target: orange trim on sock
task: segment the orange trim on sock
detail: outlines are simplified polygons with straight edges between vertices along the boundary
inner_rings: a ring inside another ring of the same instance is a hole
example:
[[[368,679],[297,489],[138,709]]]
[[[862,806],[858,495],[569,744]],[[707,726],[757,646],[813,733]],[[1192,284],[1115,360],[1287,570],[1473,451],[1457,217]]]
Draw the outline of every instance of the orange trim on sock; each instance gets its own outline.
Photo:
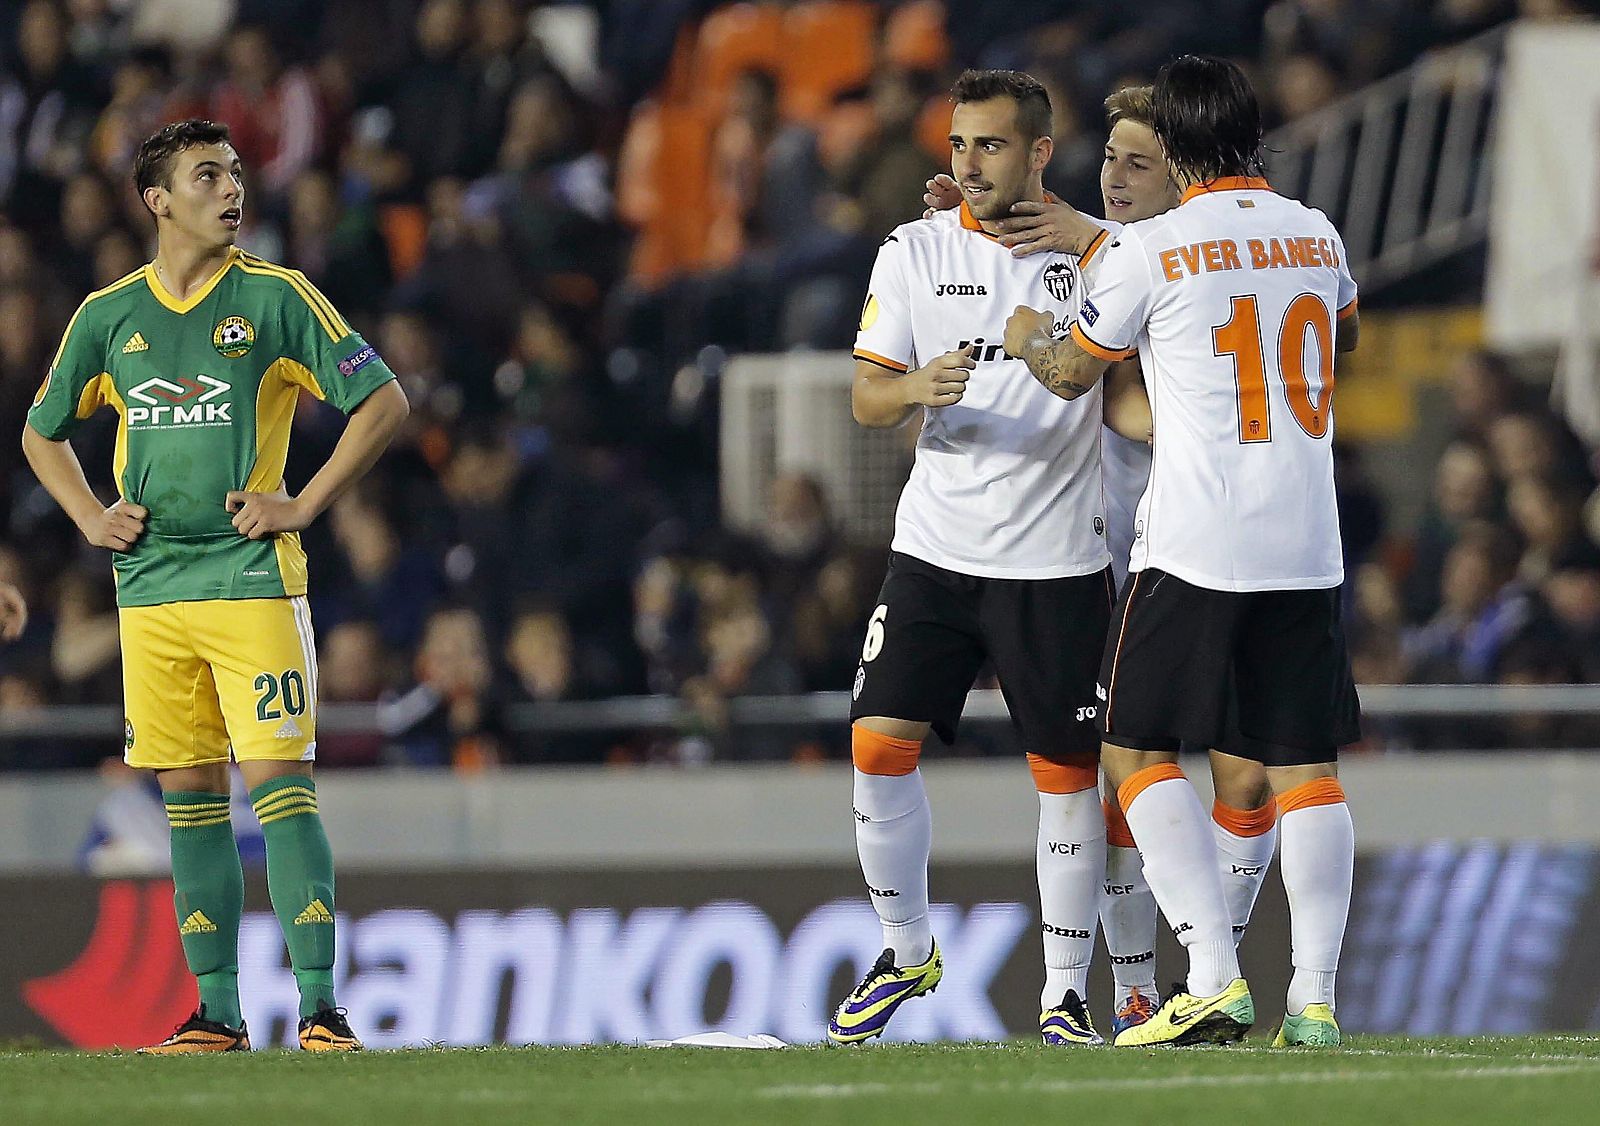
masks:
[[[1277,806],[1272,798],[1265,805],[1257,809],[1250,810],[1231,807],[1218,800],[1214,802],[1212,817],[1218,825],[1239,837],[1254,837],[1262,835],[1271,830],[1276,822]]]
[[[1124,813],[1130,808],[1134,800],[1146,789],[1160,782],[1177,779],[1186,779],[1185,775],[1177,764],[1163,762],[1139,770],[1124,781],[1118,789],[1118,800]]]
[[[1054,761],[1030,752],[1026,756],[1037,790],[1042,793],[1063,795],[1075,793],[1098,786],[1099,777],[1098,756],[1094,754],[1075,755],[1069,756],[1063,761]]]
[[[905,776],[917,769],[922,744],[920,740],[899,739],[873,731],[855,723],[852,727],[852,757],[855,768],[866,774],[885,776]]]
[[[1121,808],[1108,799],[1103,801],[1103,808],[1106,824],[1106,838],[1108,846],[1128,848],[1135,848],[1136,844]]]
[[[1281,817],[1299,809],[1343,803],[1347,800],[1338,778],[1324,777],[1309,781],[1276,796],[1276,803]]]

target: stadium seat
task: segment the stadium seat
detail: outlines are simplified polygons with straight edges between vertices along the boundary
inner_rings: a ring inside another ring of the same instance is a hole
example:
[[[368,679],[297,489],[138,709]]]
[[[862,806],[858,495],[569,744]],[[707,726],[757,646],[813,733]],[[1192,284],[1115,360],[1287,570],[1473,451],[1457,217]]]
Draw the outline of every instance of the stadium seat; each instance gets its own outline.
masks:
[[[887,63],[905,70],[937,72],[945,66],[950,57],[950,45],[946,30],[946,13],[942,0],[911,0],[894,9],[885,20],[883,54]]]
[[[634,110],[619,156],[617,205],[620,216],[638,231],[629,271],[638,281],[654,281],[700,263],[704,257],[708,218],[706,209],[712,124],[708,116],[696,107],[647,101]]]
[[[783,108],[786,117],[808,123],[819,118],[841,92],[868,84],[873,72],[877,18],[877,7],[861,0],[805,0],[786,11],[783,29]]]
[[[730,90],[740,73],[752,68],[766,69],[776,74],[781,71],[783,55],[783,12],[777,5],[769,3],[737,3],[710,13],[701,26],[695,41],[693,64],[693,100],[718,120],[725,111]]]
[[[914,135],[918,143],[947,170],[949,165],[951,153],[949,139],[951,116],[953,106],[947,93],[942,92],[930,96],[918,114],[914,128]]]
[[[406,203],[389,203],[380,207],[378,219],[381,235],[387,247],[392,274],[397,279],[409,278],[420,265],[426,253],[428,236],[428,216],[425,208],[418,204]]]

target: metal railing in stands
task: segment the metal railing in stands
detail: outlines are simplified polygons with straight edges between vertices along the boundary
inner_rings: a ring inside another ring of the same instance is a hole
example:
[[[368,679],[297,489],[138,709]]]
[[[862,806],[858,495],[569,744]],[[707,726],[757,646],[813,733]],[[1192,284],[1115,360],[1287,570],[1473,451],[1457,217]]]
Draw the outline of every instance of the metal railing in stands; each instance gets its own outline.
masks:
[[[1363,288],[1377,289],[1485,240],[1488,224],[1492,144],[1498,73],[1502,64],[1507,25],[1452,46],[1428,53],[1409,67],[1272,132],[1267,138],[1269,179],[1276,190],[1324,211],[1342,234],[1351,269]]]
[[[1372,719],[1456,718],[1490,716],[1600,716],[1600,684],[1575,685],[1365,685],[1359,690],[1365,716]],[[669,695],[515,705],[508,710],[507,725],[512,732],[548,734],[676,727],[691,716],[682,701]],[[730,718],[734,727],[791,727],[843,723],[850,709],[846,692],[822,692],[807,695],[738,697],[730,701]],[[64,706],[0,714],[0,738],[100,738],[120,735],[123,719],[116,708]],[[318,710],[318,729],[327,734],[381,732],[384,726],[381,706],[366,704],[327,704]],[[963,719],[972,722],[1006,721],[1009,714],[998,690],[977,690],[969,696]]]

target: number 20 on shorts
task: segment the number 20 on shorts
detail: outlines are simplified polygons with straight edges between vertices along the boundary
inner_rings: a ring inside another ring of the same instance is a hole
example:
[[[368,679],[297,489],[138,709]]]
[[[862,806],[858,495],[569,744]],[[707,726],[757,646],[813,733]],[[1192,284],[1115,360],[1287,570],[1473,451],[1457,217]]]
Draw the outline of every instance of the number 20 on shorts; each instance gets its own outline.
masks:
[[[298,670],[290,669],[278,675],[264,672],[257,676],[253,683],[254,690],[259,693],[256,706],[257,719],[261,722],[271,722],[282,718],[285,711],[290,716],[298,716],[304,713],[306,704],[305,682]],[[281,709],[275,705],[281,702]]]

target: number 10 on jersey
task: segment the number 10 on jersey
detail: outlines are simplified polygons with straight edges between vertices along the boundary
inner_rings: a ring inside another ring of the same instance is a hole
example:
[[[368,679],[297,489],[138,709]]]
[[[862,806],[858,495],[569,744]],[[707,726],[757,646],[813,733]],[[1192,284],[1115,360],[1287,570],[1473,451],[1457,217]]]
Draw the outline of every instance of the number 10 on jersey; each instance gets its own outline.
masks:
[[[1300,428],[1314,440],[1328,435],[1334,382],[1333,329],[1326,304],[1314,294],[1302,293],[1289,303],[1277,336],[1277,369],[1284,384],[1289,410]],[[1257,295],[1231,297],[1231,318],[1224,324],[1213,328],[1214,354],[1234,359],[1239,417],[1239,439],[1242,444],[1271,441],[1270,405],[1268,397],[1266,364]],[[1316,337],[1319,392],[1313,401],[1307,373],[1306,336],[1308,330]]]

